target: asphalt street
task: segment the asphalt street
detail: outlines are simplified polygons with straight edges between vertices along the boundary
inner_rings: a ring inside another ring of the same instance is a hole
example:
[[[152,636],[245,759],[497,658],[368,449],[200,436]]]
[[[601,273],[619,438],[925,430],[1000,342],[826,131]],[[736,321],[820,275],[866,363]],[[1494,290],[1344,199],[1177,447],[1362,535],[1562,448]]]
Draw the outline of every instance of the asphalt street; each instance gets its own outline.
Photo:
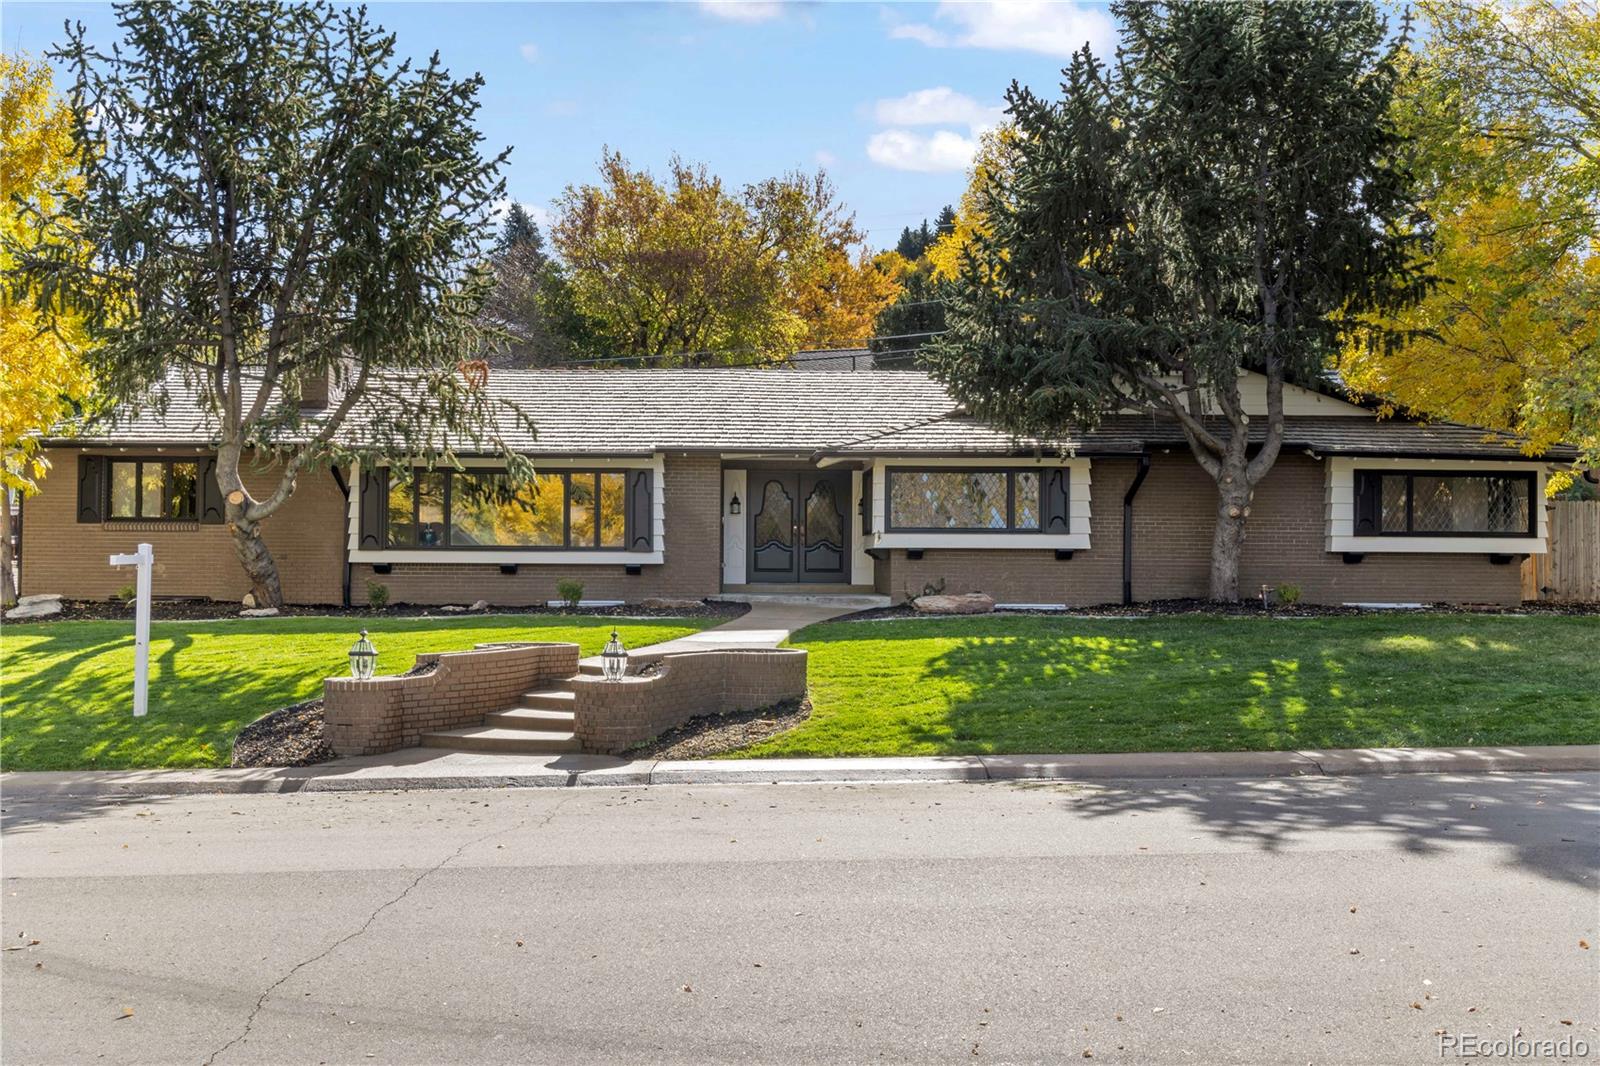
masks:
[[[1567,1041],[1600,1058],[1600,774],[1530,774],[1046,784],[757,785],[155,798],[69,802],[5,800],[0,919],[0,1055],[6,1063],[148,1063],[895,1062],[1376,1063],[1452,1061],[1463,1041]]]

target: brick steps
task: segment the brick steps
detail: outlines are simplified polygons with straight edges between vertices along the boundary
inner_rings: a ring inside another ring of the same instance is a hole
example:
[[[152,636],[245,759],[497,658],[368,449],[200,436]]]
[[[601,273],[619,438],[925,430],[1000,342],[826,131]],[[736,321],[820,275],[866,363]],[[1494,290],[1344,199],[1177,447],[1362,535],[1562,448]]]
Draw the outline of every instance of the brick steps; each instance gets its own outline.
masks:
[[[574,713],[575,695],[571,678],[549,682],[549,687],[536,691],[524,693],[519,706],[485,714],[483,725],[423,734],[420,741],[424,747],[464,751],[524,754],[555,754],[580,751],[580,746],[574,734]]]
[[[485,715],[484,724],[502,728],[544,731],[572,731],[574,724],[574,713],[570,710],[552,710],[541,708],[520,707]]]
[[[524,694],[520,706],[524,708],[570,712],[575,703],[575,694],[572,690],[560,691],[543,690]]]

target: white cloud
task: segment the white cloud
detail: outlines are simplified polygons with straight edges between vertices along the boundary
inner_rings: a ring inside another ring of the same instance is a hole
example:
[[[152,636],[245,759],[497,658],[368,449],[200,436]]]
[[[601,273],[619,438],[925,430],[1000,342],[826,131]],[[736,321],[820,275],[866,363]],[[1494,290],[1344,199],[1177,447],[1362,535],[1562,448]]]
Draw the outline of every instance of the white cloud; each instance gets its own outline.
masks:
[[[782,17],[784,4],[775,0],[700,0],[699,6],[702,12],[725,20],[747,23],[755,23],[773,20]]]
[[[886,129],[875,134],[868,140],[867,151],[869,158],[879,165],[899,170],[926,172],[962,171],[969,165],[977,148],[977,140],[947,129],[925,134],[903,129]]]
[[[836,154],[826,149],[818,149],[814,154],[814,161],[818,164],[825,167],[833,166],[838,162],[838,158]]]
[[[537,45],[531,42],[520,44],[519,51],[524,60],[531,63],[537,61],[539,57],[540,51]]]
[[[887,126],[964,125],[976,131],[996,124],[1003,118],[1003,108],[983,105],[973,98],[945,86],[915,91],[901,97],[878,100],[874,106],[874,115],[879,124]]]
[[[1112,23],[1104,9],[1081,5],[1073,0],[977,0],[973,3],[942,0],[931,23],[893,23],[889,31],[890,37],[915,40],[931,47],[962,47],[1028,51],[1066,57],[1090,42],[1098,54],[1107,55],[1115,38]]]
[[[545,104],[543,109],[545,114],[552,117],[570,117],[578,114],[580,110],[580,105],[577,100],[567,99],[556,99]]]

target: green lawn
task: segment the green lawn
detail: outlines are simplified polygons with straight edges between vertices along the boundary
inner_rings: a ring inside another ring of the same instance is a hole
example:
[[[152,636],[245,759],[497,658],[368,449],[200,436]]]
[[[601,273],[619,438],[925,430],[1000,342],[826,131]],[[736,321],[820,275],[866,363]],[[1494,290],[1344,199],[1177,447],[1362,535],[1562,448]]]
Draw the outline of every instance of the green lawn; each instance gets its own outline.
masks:
[[[149,712],[142,720],[131,716],[132,626],[125,622],[74,622],[4,625],[0,643],[0,765],[4,770],[220,766],[229,764],[233,737],[241,727],[270,710],[318,695],[324,676],[348,674],[347,653],[364,621],[345,617],[204,623],[160,622],[152,624]],[[394,618],[366,622],[379,652],[379,672],[394,673],[409,669],[417,652],[468,649],[475,643],[508,640],[577,642],[585,655],[599,652],[609,635],[613,620],[597,617],[489,616],[457,619]],[[624,642],[635,647],[690,634],[717,619],[671,619],[617,624]]]
[[[1282,620],[1182,617],[1105,621],[1074,618],[1004,617],[821,624],[796,633],[793,644],[808,649],[814,715],[797,729],[740,752],[741,756],[900,755],[1274,749],[1425,745],[1561,744],[1600,741],[1600,618],[1385,614],[1380,616]]]

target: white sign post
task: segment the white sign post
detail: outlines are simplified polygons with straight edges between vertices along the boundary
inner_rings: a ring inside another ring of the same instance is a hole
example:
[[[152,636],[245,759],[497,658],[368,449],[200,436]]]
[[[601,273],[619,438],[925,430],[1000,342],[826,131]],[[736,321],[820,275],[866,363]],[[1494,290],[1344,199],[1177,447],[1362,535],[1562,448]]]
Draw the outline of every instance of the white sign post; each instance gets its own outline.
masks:
[[[149,634],[152,585],[153,550],[150,544],[140,543],[135,553],[110,555],[110,565],[118,567],[137,566],[136,593],[134,706],[134,715],[138,717],[146,715],[147,707]]]

